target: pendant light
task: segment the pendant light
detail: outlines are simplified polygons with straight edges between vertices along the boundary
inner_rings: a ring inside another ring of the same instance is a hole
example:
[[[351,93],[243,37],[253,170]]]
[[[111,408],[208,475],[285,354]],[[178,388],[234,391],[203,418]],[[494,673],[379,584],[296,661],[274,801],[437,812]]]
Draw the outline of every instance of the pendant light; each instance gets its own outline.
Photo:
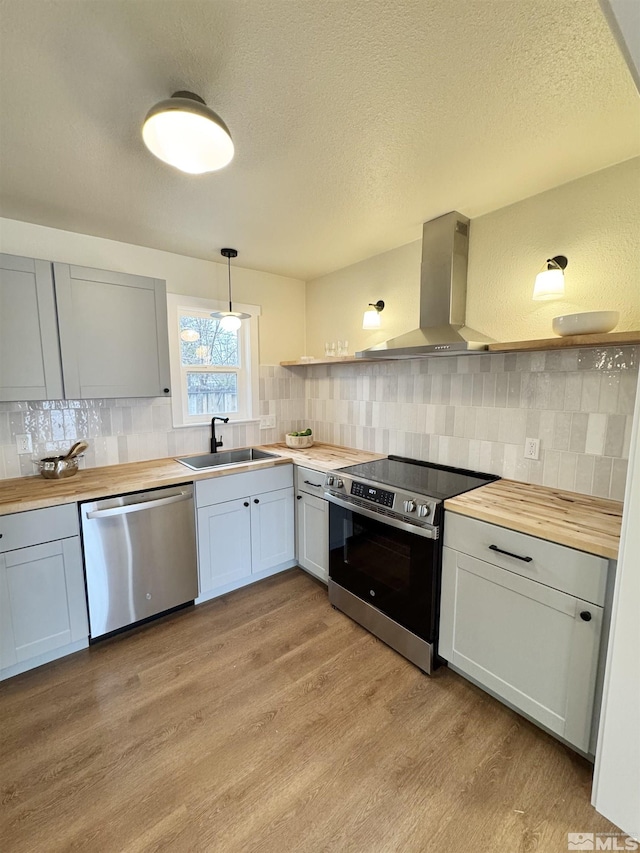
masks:
[[[180,91],[152,107],[145,119],[142,130],[142,135],[146,146],[156,157],[182,171],[191,174],[200,174],[218,170],[228,165],[234,155],[234,147],[229,130],[223,120],[209,108],[201,97],[191,92]]]
[[[559,255],[547,260],[542,270],[536,277],[532,299],[536,301],[545,301],[561,298],[564,294],[564,271],[568,263],[567,257]]]
[[[228,266],[229,307],[229,311],[219,311],[211,313],[211,317],[219,320],[222,328],[227,331],[236,331],[240,328],[242,320],[250,318],[251,314],[233,311],[232,301],[230,260],[238,255],[237,249],[229,248],[222,248],[220,251],[222,256],[227,258]]]

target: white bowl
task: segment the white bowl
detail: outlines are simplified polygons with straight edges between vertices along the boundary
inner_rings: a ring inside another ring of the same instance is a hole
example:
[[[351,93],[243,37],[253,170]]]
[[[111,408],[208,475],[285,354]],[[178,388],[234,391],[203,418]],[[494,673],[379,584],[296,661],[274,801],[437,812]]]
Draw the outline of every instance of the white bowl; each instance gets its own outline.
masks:
[[[313,436],[292,436],[286,433],[285,440],[287,446],[293,449],[303,449],[311,447],[314,443]]]
[[[609,332],[616,326],[619,320],[619,311],[592,311],[553,317],[552,324],[553,331],[560,336],[566,336]]]

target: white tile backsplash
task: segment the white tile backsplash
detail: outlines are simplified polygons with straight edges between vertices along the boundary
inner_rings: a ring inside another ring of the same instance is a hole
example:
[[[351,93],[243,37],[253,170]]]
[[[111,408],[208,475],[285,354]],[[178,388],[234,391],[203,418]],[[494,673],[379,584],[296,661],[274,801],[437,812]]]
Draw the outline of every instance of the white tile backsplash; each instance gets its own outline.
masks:
[[[259,413],[276,415],[276,429],[260,430],[258,421],[219,427],[226,448],[281,441],[287,431],[312,426],[316,440],[495,473],[513,479],[622,500],[624,492],[638,370],[638,353],[636,347],[613,347],[600,349],[539,353],[498,354],[307,367],[260,366]],[[91,444],[82,463],[89,467],[206,451],[209,446],[209,427],[172,428],[170,401],[164,398],[0,403],[0,478],[34,474],[32,459],[64,450],[75,440],[87,437]],[[540,438],[542,451],[538,461],[523,459],[525,437]],[[17,456],[15,435],[30,433],[35,451],[30,456]]]
[[[174,429],[172,425],[170,400],[163,398],[113,400],[51,401],[0,403],[0,479],[35,474],[33,460],[66,451],[73,442],[81,438],[87,439],[90,445],[80,463],[85,468],[208,451],[210,431],[208,426]],[[260,369],[260,389],[271,396],[260,398],[260,414],[276,414],[277,429],[260,430],[258,421],[218,427],[226,448],[260,444],[281,440],[285,432],[305,426],[305,380],[280,367],[265,366]],[[23,433],[32,435],[33,454],[18,456],[14,436]]]
[[[306,415],[318,439],[343,443],[355,435],[358,446],[382,453],[396,453],[430,461],[486,471],[515,479],[621,499],[623,494],[638,371],[638,355],[636,347],[615,347],[593,350],[570,350],[559,352],[477,355],[452,358],[291,368],[291,372],[306,375]],[[525,437],[541,439],[540,461],[523,459]],[[343,406],[345,399],[355,403],[350,409]]]

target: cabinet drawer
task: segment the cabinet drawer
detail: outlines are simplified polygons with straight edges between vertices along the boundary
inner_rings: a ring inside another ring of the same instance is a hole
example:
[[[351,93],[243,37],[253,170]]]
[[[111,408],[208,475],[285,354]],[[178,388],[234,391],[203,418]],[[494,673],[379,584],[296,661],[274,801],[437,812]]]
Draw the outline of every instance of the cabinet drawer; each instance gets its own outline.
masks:
[[[211,505],[248,496],[286,488],[293,486],[293,465],[287,464],[260,470],[222,476],[209,479],[196,481],[196,503],[198,507]]]
[[[319,497],[323,497],[325,478],[325,473],[301,466],[296,466],[296,488],[298,492],[305,492]]]
[[[600,605],[604,604],[608,563],[606,559],[502,527],[453,513],[446,512],[444,544],[449,547],[584,600]]]
[[[78,520],[77,505],[74,503],[0,516],[0,553],[78,535]]]

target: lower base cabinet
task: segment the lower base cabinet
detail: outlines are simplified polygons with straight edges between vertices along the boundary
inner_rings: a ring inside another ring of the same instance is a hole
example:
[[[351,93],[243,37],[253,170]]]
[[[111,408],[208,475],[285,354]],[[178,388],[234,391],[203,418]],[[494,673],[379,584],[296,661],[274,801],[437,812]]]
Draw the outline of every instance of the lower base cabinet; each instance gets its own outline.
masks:
[[[603,600],[607,561],[600,558],[477,521],[447,514],[445,529],[439,654],[462,674],[586,754],[593,754],[595,747],[593,720],[603,621]],[[551,587],[539,579],[565,570],[569,585],[582,583],[591,600],[579,597],[575,592]],[[485,559],[496,554],[496,562]]]
[[[328,584],[329,554],[329,506],[324,496],[325,472],[301,466],[296,466],[296,554],[298,565],[323,582]]]
[[[9,677],[88,645],[88,625],[81,551],[75,504],[6,516],[0,519],[1,544],[6,550],[0,554],[0,678]],[[69,534],[60,540],[52,537]],[[50,538],[54,541],[41,541]]]
[[[294,515],[294,494],[291,465],[200,481],[196,485],[200,602],[295,564]]]
[[[329,513],[328,502],[324,499],[301,492],[296,497],[296,514],[297,556],[298,564],[323,582],[328,583],[329,537]]]

